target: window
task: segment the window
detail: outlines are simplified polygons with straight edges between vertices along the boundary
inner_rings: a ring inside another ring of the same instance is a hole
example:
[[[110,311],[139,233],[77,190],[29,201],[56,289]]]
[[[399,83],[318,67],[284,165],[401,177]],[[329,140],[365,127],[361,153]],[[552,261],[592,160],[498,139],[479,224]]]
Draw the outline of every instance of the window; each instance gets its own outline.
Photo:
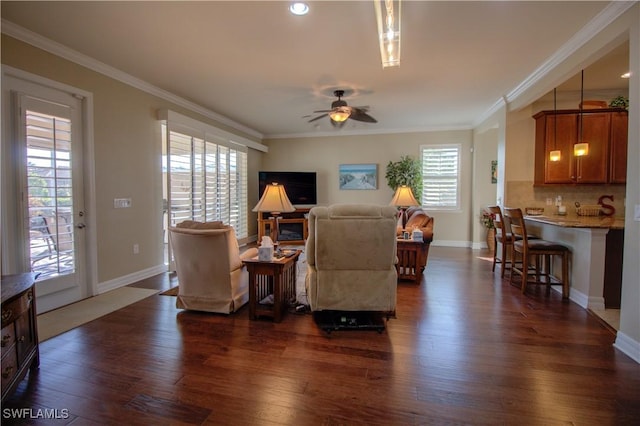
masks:
[[[460,180],[459,178],[461,145],[430,145],[421,147],[421,155],[423,178],[423,191],[421,203],[425,208],[447,210],[454,210],[459,209],[459,188]]]
[[[207,136],[198,137],[169,129],[168,134],[165,127],[164,136],[168,138],[166,162],[168,195],[169,224],[172,226],[184,220],[207,221],[219,220],[234,227],[238,239],[248,237],[247,214],[247,154],[241,147],[237,149],[207,140]]]

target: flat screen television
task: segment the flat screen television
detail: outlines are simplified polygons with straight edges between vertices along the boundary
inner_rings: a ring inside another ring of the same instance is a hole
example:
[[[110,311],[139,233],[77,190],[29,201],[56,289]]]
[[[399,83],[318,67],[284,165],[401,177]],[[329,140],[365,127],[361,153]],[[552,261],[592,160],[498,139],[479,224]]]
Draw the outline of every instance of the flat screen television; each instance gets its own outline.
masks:
[[[270,184],[274,182],[284,186],[288,197],[292,204],[299,206],[302,205],[313,205],[317,204],[316,172],[290,172],[268,171],[261,171],[258,173],[259,183],[259,197],[261,197],[265,189],[266,185]]]

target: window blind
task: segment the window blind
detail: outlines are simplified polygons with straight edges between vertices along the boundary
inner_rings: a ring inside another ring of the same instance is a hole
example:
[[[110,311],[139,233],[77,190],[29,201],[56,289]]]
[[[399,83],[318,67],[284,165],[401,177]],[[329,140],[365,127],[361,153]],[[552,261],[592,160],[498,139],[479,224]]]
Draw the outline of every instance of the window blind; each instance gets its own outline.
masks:
[[[437,146],[421,146],[421,155],[423,179],[423,188],[422,205],[427,208],[438,209],[453,210],[459,208],[459,168],[461,147],[458,145],[441,145]]]
[[[172,130],[169,122],[166,166],[169,195],[170,225],[174,225],[185,220],[208,221],[219,220],[234,227],[237,237],[244,238],[248,237],[247,210],[247,153],[242,150],[209,141],[206,134],[199,137]]]

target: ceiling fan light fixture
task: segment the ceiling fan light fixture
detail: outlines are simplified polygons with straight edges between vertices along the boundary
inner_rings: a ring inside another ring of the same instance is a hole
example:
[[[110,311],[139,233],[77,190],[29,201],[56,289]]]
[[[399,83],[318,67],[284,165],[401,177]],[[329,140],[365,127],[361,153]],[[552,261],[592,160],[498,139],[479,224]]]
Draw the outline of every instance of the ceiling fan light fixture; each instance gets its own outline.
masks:
[[[378,29],[378,34],[382,64],[383,68],[396,66],[400,66],[400,46],[401,34],[400,30],[401,14],[401,0],[375,0],[374,5]]]
[[[333,121],[338,122],[343,122],[347,120],[349,118],[350,114],[350,110],[347,108],[343,107],[339,107],[329,113],[329,116]]]

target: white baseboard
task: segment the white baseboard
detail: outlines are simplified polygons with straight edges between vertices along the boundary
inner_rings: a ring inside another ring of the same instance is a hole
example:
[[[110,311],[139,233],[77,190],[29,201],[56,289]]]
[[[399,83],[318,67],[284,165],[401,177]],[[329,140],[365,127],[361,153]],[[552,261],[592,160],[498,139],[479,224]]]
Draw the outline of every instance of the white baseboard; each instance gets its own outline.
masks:
[[[444,240],[434,240],[431,242],[431,246],[450,247],[469,248],[473,247],[470,241],[466,241]],[[485,246],[486,248],[486,244],[485,242]]]
[[[167,265],[161,264],[153,267],[107,281],[98,284],[97,294],[101,294],[114,289],[131,284],[136,282],[162,273],[167,272]]]
[[[640,342],[636,341],[624,333],[618,330],[614,347],[627,355],[635,361],[640,364]]]

